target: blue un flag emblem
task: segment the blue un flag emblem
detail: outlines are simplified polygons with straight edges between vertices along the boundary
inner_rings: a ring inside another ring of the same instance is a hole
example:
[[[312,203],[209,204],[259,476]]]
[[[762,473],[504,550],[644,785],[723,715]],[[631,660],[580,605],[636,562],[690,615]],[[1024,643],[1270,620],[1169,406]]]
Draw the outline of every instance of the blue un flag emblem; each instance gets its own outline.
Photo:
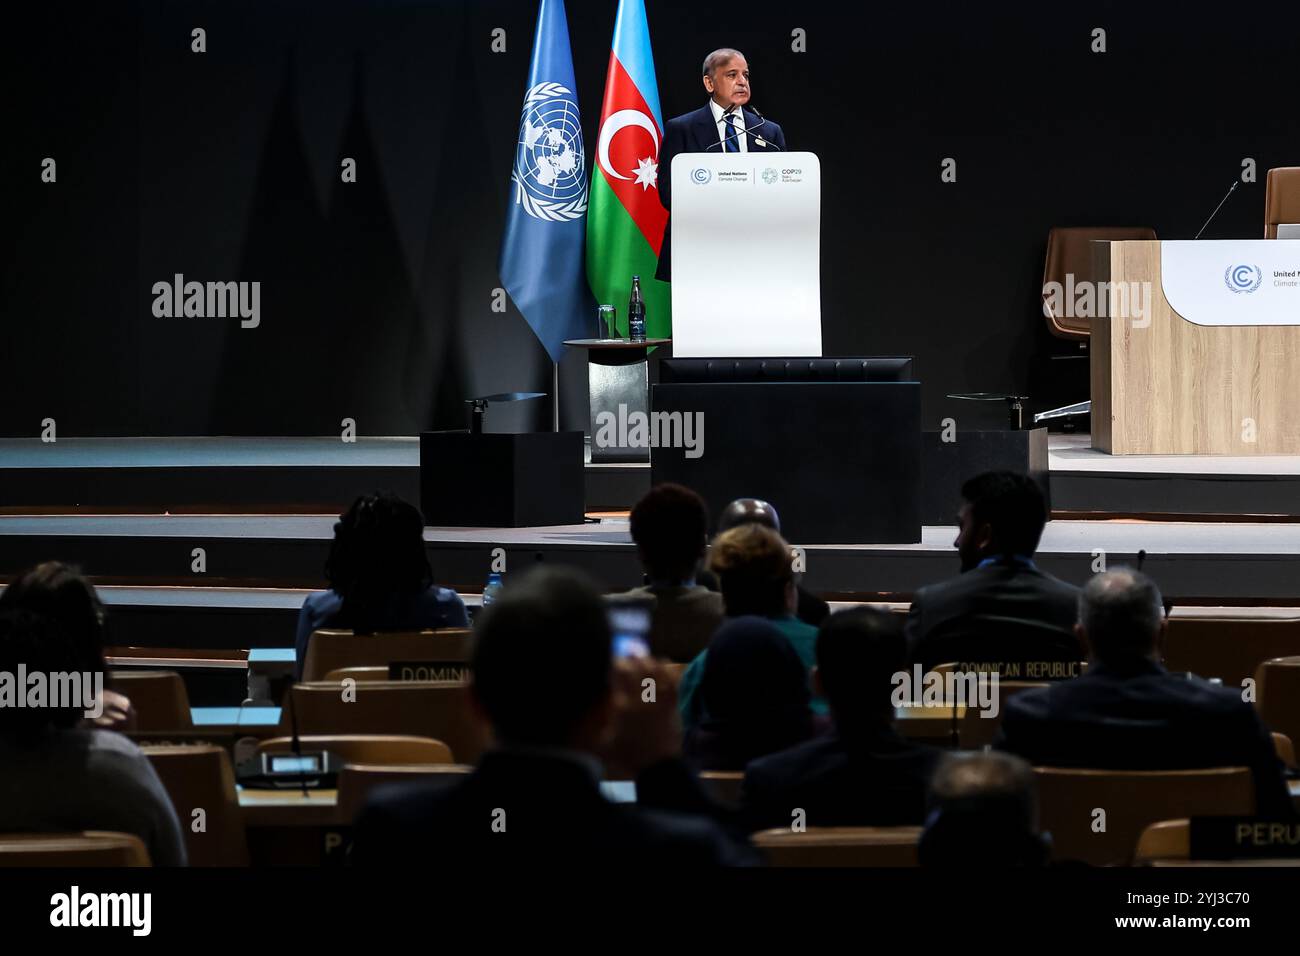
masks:
[[[536,85],[529,90],[522,111],[512,180],[515,185],[515,200],[531,216],[543,220],[566,221],[581,218],[587,209],[587,183],[581,127],[574,94],[561,84],[547,82]]]

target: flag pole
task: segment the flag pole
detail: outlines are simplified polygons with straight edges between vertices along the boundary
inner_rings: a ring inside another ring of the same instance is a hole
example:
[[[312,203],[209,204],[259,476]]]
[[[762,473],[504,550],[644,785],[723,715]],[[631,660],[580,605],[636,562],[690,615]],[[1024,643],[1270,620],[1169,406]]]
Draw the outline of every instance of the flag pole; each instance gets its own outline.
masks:
[[[552,385],[553,389],[553,432],[559,432],[559,396],[558,363],[553,361],[553,381]]]

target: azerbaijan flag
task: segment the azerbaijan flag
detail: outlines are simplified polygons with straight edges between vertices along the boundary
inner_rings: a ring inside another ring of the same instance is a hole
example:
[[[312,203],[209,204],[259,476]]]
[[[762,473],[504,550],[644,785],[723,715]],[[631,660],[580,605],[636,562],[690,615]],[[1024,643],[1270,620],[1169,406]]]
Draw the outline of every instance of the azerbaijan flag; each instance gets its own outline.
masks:
[[[627,308],[632,277],[639,274],[645,302],[648,338],[671,336],[670,285],[653,279],[668,216],[658,197],[658,177],[669,173],[658,165],[663,128],[644,0],[619,0],[597,139],[587,221],[587,276],[597,302],[616,306],[620,332],[627,334]]]

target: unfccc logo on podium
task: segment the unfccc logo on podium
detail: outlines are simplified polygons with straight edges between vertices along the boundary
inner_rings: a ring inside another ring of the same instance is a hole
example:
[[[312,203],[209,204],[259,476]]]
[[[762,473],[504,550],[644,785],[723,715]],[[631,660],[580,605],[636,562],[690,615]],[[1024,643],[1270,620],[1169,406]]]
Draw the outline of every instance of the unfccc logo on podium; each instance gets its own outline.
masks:
[[[705,168],[695,168],[691,174],[691,178],[695,183],[703,185],[708,183],[712,177],[711,171]]]
[[[1240,264],[1238,265],[1230,265],[1225,271],[1225,283],[1228,289],[1235,293],[1254,293],[1262,283],[1262,272],[1258,266]]]

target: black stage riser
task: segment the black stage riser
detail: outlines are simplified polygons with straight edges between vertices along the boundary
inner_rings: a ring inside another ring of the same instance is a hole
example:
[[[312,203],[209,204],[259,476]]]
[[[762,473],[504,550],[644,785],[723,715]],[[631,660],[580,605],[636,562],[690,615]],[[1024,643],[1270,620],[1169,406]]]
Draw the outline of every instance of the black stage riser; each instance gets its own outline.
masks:
[[[0,511],[11,513],[73,513],[336,514],[342,512],[357,494],[372,489],[389,489],[416,503],[419,499],[419,466],[326,466],[150,468],[0,468]],[[1059,515],[1205,517],[1264,516],[1300,519],[1300,475],[1195,475],[1054,470],[1050,472],[1052,506]],[[649,465],[587,465],[584,471],[584,503],[588,512],[628,510],[650,487]],[[931,524],[940,516],[931,505],[924,521]],[[951,520],[945,505],[943,519]]]
[[[390,490],[415,503],[419,498],[419,466],[348,466],[312,465],[308,466],[244,466],[57,468],[7,468],[0,470],[0,506],[10,513],[31,512],[132,513],[340,513],[359,493],[376,489]]]
[[[0,577],[6,578],[37,561],[54,558],[79,563],[86,573],[106,583],[175,584],[198,586],[324,587],[323,566],[329,547],[328,539],[69,534],[32,536],[0,535]],[[1293,604],[1300,595],[1300,555],[1240,553],[1151,553],[1147,555],[1145,569],[1154,576],[1168,597],[1190,603]],[[504,550],[509,574],[514,574],[540,562],[584,568],[603,587],[616,590],[638,583],[642,572],[632,545],[435,541],[427,547],[438,580],[461,590],[478,591],[486,580],[496,547]],[[867,599],[880,595],[911,595],[917,588],[955,574],[958,569],[954,551],[901,546],[865,548],[814,547],[807,549],[806,587],[823,594]],[[1092,573],[1093,558],[1087,553],[1047,553],[1037,555],[1041,568],[1066,580],[1082,584]],[[207,573],[190,572],[191,550],[198,546],[206,551]],[[1110,566],[1136,563],[1136,554],[1113,551],[1106,556]]]

